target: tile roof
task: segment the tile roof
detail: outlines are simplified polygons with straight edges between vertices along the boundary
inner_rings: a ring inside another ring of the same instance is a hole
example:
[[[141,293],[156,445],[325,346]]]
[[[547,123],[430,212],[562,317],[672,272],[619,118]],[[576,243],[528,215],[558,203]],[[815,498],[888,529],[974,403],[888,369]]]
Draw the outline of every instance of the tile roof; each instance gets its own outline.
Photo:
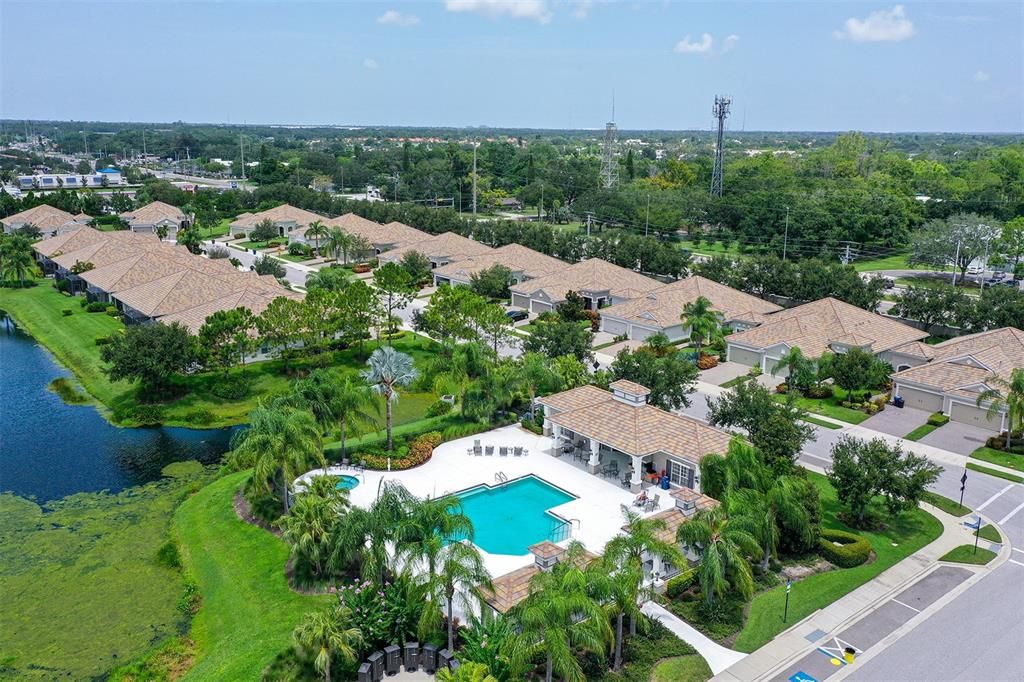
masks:
[[[641,297],[610,306],[601,311],[602,316],[622,319],[640,324],[654,325],[662,328],[682,324],[680,319],[684,306],[702,296],[711,301],[713,309],[721,314],[724,321],[737,320],[757,324],[763,322],[768,314],[781,310],[780,306],[699,276],[691,276],[651,290]]]
[[[624,392],[636,395],[647,395],[651,392],[649,388],[638,383],[623,379],[619,379],[609,384],[609,389],[613,390],[617,389]]]
[[[108,234],[87,226],[83,226],[50,238],[41,240],[32,244],[33,250],[46,257],[52,257],[56,254],[76,250],[97,242],[104,241]]]
[[[527,278],[539,278],[568,268],[570,264],[555,258],[518,244],[509,244],[477,256],[473,256],[435,269],[434,273],[443,277],[455,278],[461,281],[469,281],[471,277],[497,264],[504,265],[514,272],[522,273]]]
[[[610,393],[590,384],[562,392],[537,398],[536,402],[550,407],[560,412],[569,411],[584,408],[590,405],[610,399]]]
[[[660,282],[629,269],[618,266],[598,258],[591,258],[571,265],[556,272],[536,279],[532,279],[511,287],[511,292],[531,296],[542,290],[552,302],[562,301],[568,291],[585,292],[600,292],[607,291],[613,296],[620,298],[635,298],[662,286]]]
[[[1008,381],[1014,368],[1024,367],[1024,331],[1010,326],[952,339],[930,347],[932,355],[930,362],[893,374],[894,380],[902,379],[936,388],[944,392],[952,392],[983,384],[994,375]],[[895,350],[903,352],[902,347]]]
[[[833,342],[867,347],[876,354],[928,336],[925,332],[898,321],[862,309],[833,298],[823,299],[771,314],[761,326],[727,336],[727,342],[755,348],[764,348],[782,343],[800,348],[807,357],[818,357],[830,349]]]
[[[383,261],[395,261],[401,259],[404,254],[410,251],[417,251],[430,258],[446,258],[450,261],[456,261],[491,252],[493,248],[453,232],[445,232],[380,254],[379,259]]]
[[[87,262],[92,263],[94,267],[102,267],[135,255],[142,250],[159,248],[160,242],[154,235],[146,235],[128,231],[108,232],[104,240],[91,243],[81,248],[73,250],[65,250],[59,255],[53,255],[52,260],[61,267],[70,269],[78,262]]]
[[[379,246],[400,247],[428,239],[432,235],[396,221],[383,225],[352,213],[323,221],[330,227],[339,227],[348,234],[361,237],[371,244]]]
[[[665,524],[665,528],[655,532],[655,537],[663,542],[675,543],[678,528],[691,519],[693,515],[687,515],[674,506],[646,517],[651,520],[662,520]],[[719,505],[718,501],[685,488],[680,488],[669,495],[675,497],[678,492],[686,491],[695,495],[699,498],[696,502],[697,511],[713,508]]]
[[[46,204],[42,204],[7,217],[0,220],[6,226],[19,226],[27,224],[34,225],[44,232],[56,230],[70,223],[76,223],[76,217],[70,213]]]
[[[286,222],[293,222],[302,228],[317,220],[326,221],[326,217],[287,204],[283,204],[276,207],[256,213],[244,213],[239,216],[230,224],[230,228],[239,229],[252,228],[264,220],[269,220],[273,223]]]
[[[155,201],[132,211],[124,213],[119,216],[131,225],[153,225],[165,220],[169,220],[180,224],[187,219],[185,213],[178,207],[159,201]]]
[[[492,579],[493,590],[480,586],[481,597],[499,613],[506,613],[529,596],[531,581],[542,570],[535,564],[531,564]],[[584,554],[584,562],[588,564],[598,557],[587,550]]]
[[[274,281],[274,288],[268,288],[265,283],[250,282],[244,289],[230,293],[226,296],[162,317],[161,321],[167,324],[178,322],[194,333],[199,331],[209,316],[221,310],[232,310],[238,308],[247,308],[255,315],[260,315],[278,296],[301,300],[301,295],[283,288]]]

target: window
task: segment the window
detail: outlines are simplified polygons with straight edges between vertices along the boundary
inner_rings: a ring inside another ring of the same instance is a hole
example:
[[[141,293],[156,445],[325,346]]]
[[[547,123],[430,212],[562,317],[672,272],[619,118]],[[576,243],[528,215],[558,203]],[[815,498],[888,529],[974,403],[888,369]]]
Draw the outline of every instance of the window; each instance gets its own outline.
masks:
[[[904,364],[902,364],[897,367],[896,371],[899,372],[909,369],[910,369],[910,365]]]
[[[668,462],[668,472],[670,483],[684,487],[693,488],[694,480],[694,470],[689,466],[678,461],[669,459]]]

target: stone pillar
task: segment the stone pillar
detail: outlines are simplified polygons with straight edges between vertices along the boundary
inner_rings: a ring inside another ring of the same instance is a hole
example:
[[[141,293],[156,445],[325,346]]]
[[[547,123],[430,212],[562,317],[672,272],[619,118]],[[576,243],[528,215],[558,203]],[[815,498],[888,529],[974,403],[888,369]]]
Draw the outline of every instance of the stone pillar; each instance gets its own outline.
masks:
[[[544,413],[543,428],[543,433],[547,436],[553,436],[553,425],[549,418],[550,416],[547,404],[540,406]],[[536,404],[534,404],[533,409],[536,410]]]
[[[651,583],[654,584],[656,575],[660,575],[663,571],[663,567],[661,557],[655,554],[652,558]]]
[[[643,460],[642,457],[633,455],[632,458],[632,467],[633,469],[631,479],[631,491],[638,494],[642,489]]]
[[[599,442],[592,438],[590,440],[590,450],[591,452],[588,465],[589,472],[593,474],[598,473],[600,468],[599,449]]]

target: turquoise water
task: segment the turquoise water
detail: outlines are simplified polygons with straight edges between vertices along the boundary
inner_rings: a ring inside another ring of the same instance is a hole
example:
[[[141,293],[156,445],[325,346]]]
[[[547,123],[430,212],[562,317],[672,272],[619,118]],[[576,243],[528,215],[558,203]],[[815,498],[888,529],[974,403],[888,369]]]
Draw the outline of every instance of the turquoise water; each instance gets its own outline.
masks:
[[[551,539],[552,531],[560,522],[546,511],[576,498],[533,476],[528,476],[494,488],[480,486],[457,494],[461,500],[464,513],[470,517],[473,522],[475,534],[474,543],[483,550],[495,554],[522,555],[527,553],[529,546],[546,539]]]
[[[348,475],[341,475],[336,485],[337,489],[351,490],[358,486],[359,482],[356,477]]]

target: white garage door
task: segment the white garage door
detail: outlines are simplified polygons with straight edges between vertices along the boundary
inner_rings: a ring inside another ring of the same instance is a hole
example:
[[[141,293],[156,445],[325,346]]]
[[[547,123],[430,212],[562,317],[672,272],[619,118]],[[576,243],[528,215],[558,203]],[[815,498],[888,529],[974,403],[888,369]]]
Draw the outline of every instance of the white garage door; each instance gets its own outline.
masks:
[[[972,405],[957,403],[952,403],[950,418],[951,420],[976,426],[993,431],[998,431],[1000,426],[1001,420],[999,415],[994,415],[992,419],[988,418],[986,409]]]
[[[941,395],[915,389],[897,386],[897,395],[903,396],[906,406],[933,412],[941,411],[943,402]]]
[[[530,305],[530,311],[534,313],[540,313],[552,310],[552,305],[546,302],[535,300],[531,300]]]
[[[630,332],[630,339],[640,341],[646,340],[650,336],[658,331],[653,329],[632,325]]]
[[[740,364],[753,367],[754,366],[760,367],[761,359],[761,353],[733,346],[730,346],[728,356],[730,361]]]
[[[528,310],[530,302],[529,296],[525,295],[517,294],[512,294],[512,305],[516,307],[522,308]]]
[[[765,362],[765,373],[781,379],[788,377],[788,367],[782,366],[778,367],[778,368],[773,375],[772,372],[777,363],[776,359],[767,358]]]
[[[617,336],[627,333],[628,326],[626,322],[619,320],[607,318],[602,318],[601,323],[601,329],[605,332]]]

